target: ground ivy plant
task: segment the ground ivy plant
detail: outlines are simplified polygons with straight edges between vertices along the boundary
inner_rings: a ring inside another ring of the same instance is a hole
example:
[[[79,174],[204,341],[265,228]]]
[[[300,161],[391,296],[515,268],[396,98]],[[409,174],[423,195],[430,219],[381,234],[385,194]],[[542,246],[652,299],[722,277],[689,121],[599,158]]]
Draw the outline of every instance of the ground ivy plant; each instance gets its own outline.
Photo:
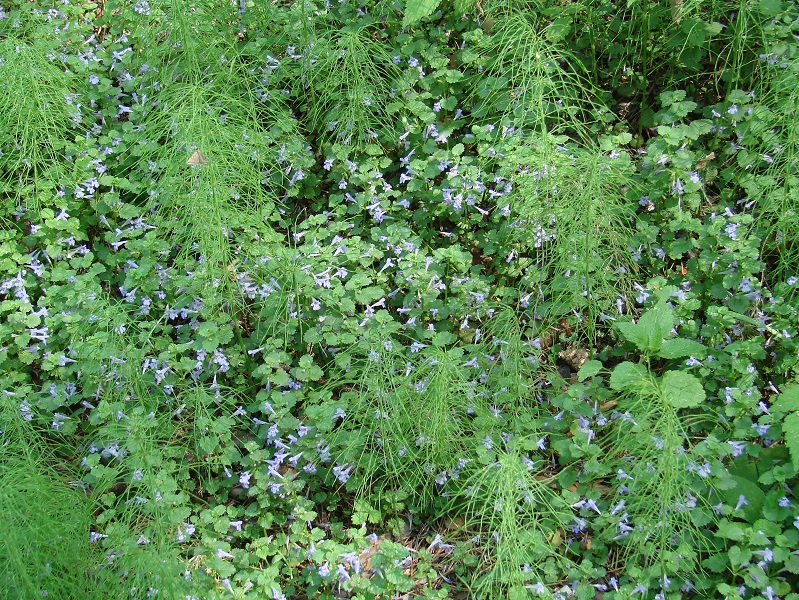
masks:
[[[378,598],[797,598],[799,403],[796,122],[799,8],[794,0],[632,3],[435,0],[313,0],[217,3],[210,0],[0,1],[0,257],[0,504],[5,510],[0,539],[2,598]]]

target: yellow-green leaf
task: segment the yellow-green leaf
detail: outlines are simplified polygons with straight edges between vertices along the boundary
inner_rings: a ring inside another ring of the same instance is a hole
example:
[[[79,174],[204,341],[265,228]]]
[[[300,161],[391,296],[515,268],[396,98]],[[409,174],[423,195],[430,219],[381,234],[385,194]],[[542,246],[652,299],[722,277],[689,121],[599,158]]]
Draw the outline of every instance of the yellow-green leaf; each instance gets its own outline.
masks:
[[[424,18],[430,16],[436,9],[440,3],[440,0],[406,0],[403,22],[403,27],[407,27],[416,24]]]

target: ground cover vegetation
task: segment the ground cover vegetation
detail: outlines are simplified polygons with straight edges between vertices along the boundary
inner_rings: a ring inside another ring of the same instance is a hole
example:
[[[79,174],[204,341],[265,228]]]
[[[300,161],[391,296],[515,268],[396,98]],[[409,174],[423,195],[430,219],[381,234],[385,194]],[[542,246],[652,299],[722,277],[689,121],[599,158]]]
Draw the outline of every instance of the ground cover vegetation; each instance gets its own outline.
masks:
[[[551,598],[798,598],[799,572],[799,294],[799,4],[791,0],[535,0],[110,0],[0,1],[0,597],[12,599]]]

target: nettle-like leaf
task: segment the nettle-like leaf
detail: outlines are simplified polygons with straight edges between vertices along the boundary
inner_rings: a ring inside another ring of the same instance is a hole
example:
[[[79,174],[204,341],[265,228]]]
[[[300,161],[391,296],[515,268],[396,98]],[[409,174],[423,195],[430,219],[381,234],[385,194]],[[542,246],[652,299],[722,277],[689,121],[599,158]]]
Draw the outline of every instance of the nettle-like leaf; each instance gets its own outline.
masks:
[[[680,371],[669,371],[663,375],[660,385],[664,400],[669,404],[675,408],[688,408],[695,407],[702,403],[705,399],[705,393],[700,380],[691,374]]]
[[[620,391],[630,391],[639,388],[649,382],[648,372],[643,365],[625,361],[615,367],[609,379],[609,384],[612,389]]]
[[[702,358],[706,355],[707,347],[697,341],[681,338],[664,340],[658,354],[660,357],[668,359],[679,358],[691,356]]]
[[[407,27],[416,24],[424,18],[429,16],[436,10],[439,5],[441,0],[406,0],[403,22],[403,27]]]
[[[779,413],[790,413],[785,418],[783,422],[783,433],[786,445],[789,451],[794,468],[799,470],[799,385],[792,385],[785,389],[771,407],[772,414]]]
[[[649,354],[655,354],[660,351],[664,340],[669,334],[674,324],[674,311],[664,302],[659,302],[656,306],[644,313],[636,323],[621,322],[615,325],[625,339],[635,344],[642,353]]]
[[[783,426],[783,433],[786,445],[789,450],[794,468],[799,470],[799,412],[794,412],[785,418]]]
[[[799,385],[791,385],[784,390],[779,396],[776,401],[771,404],[771,413],[786,413],[794,411],[799,411]]]

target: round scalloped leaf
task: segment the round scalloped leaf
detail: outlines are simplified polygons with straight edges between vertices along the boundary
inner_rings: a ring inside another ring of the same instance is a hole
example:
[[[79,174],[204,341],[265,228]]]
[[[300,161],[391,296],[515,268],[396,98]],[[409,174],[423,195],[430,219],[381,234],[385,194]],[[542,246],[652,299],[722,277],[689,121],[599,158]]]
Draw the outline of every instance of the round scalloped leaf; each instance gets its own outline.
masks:
[[[609,386],[613,389],[619,391],[627,391],[636,389],[643,385],[649,381],[648,373],[646,369],[643,365],[626,361],[616,365],[609,379]]]
[[[705,399],[705,392],[702,386],[701,381],[691,374],[680,371],[669,371],[662,377],[661,384],[661,389],[665,402],[676,408],[691,408],[700,405]]]

